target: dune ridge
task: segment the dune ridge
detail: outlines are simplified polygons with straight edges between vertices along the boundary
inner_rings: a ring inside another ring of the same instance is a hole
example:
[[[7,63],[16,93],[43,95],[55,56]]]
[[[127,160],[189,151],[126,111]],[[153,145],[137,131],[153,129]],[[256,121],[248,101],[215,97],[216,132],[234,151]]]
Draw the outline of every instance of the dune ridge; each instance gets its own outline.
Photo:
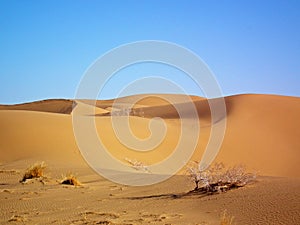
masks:
[[[54,113],[69,114],[72,112],[73,108],[74,101],[73,100],[61,99],[46,99],[48,100],[43,100],[25,103],[9,105],[0,105],[0,110],[21,110],[32,111],[47,112]]]

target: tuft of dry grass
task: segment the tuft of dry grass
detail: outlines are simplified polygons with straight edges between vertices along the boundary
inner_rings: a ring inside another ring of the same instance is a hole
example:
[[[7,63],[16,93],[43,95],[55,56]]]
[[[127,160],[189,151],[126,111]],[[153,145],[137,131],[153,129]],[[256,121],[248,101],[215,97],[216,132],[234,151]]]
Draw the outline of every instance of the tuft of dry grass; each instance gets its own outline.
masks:
[[[227,210],[225,210],[222,215],[220,221],[220,225],[234,225],[234,218],[233,216],[229,216],[226,211]]]
[[[25,180],[36,178],[42,178],[44,175],[44,171],[46,168],[46,166],[44,162],[40,162],[42,163],[36,163],[26,169],[25,174],[24,174],[22,179],[19,181],[23,183],[27,181]]]
[[[63,178],[60,182],[60,184],[69,185],[77,186],[81,186],[82,185],[78,180],[75,175],[74,175],[71,173],[70,173],[65,176],[63,176]]]

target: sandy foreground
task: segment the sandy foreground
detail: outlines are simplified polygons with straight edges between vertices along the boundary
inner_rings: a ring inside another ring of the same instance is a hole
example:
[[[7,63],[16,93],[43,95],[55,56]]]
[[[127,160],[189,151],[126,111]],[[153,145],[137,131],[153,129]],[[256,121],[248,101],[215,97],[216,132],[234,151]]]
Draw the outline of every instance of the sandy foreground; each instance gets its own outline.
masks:
[[[215,161],[230,166],[240,164],[245,165],[250,172],[255,171],[260,175],[255,182],[239,189],[231,190],[226,193],[212,195],[188,194],[193,188],[193,184],[188,178],[184,168],[171,178],[161,183],[149,186],[135,187],[113,183],[94,172],[83,158],[75,140],[72,124],[72,107],[74,102],[69,100],[48,100],[12,106],[0,105],[0,224],[220,224],[220,217],[226,209],[228,215],[233,216],[236,224],[300,224],[300,128],[300,98],[270,95],[238,95],[226,97],[227,121],[225,137],[219,153]],[[164,99],[165,95],[148,96],[144,95],[121,98],[116,105],[113,100],[97,101],[95,108],[92,101],[79,101],[80,107],[93,108],[99,138],[114,157],[125,163],[124,158],[135,159],[149,165],[160,162],[171,154],[179,139],[181,122],[175,108]],[[135,113],[130,116],[129,123],[134,135],[143,139],[151,135],[149,124],[154,117],[161,117],[168,129],[164,140],[151,152],[137,152],[120,143],[111,124],[111,115],[114,110],[124,109],[133,108]],[[200,122],[200,129],[196,149],[190,161],[200,160],[210,136],[212,124],[209,105],[206,99],[194,96],[191,97],[199,116],[196,121],[187,113],[185,119],[192,125],[185,132],[193,138],[194,124]],[[36,180],[30,181],[25,184],[19,182],[28,166],[42,161],[48,164],[45,173],[47,178],[44,184]],[[78,187],[58,184],[63,175],[72,172],[83,185]],[[177,105],[185,107],[184,97],[178,95],[173,95]],[[129,104],[142,97],[133,106]]]

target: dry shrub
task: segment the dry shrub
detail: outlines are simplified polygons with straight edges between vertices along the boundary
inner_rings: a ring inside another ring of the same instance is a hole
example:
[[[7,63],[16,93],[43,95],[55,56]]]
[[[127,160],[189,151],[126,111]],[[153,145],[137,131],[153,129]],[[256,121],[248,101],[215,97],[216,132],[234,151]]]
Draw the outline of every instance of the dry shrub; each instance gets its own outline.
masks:
[[[125,161],[127,161],[133,169],[143,172],[150,173],[149,167],[143,163],[137,160],[132,160],[128,158],[125,158]]]
[[[78,180],[75,175],[74,175],[71,173],[70,173],[65,176],[63,178],[60,182],[60,184],[69,185],[77,186],[81,186],[82,185]]]
[[[20,182],[26,182],[27,179],[40,178],[42,178],[44,175],[44,171],[46,168],[46,166],[44,162],[40,162],[42,163],[36,163],[26,169],[25,174],[24,173],[22,180],[21,178]]]
[[[188,168],[189,175],[192,180],[195,184],[194,191],[200,191],[209,193],[218,192],[223,192],[228,190],[234,188],[242,187],[256,179],[256,174],[246,172],[245,167],[240,165],[227,168],[221,163],[216,163],[203,171],[200,171],[198,165],[193,167]]]
[[[221,216],[220,225],[234,225],[234,218],[233,216],[229,216],[226,211],[226,209]]]

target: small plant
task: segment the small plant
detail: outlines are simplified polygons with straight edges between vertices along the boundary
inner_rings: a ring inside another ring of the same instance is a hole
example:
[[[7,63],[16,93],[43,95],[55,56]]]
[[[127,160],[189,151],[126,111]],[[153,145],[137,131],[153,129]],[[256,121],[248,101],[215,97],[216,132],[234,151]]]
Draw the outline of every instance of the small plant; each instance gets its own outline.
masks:
[[[136,170],[144,172],[150,173],[150,171],[148,167],[149,166],[144,165],[142,162],[135,160],[133,160],[126,158],[125,159],[131,166],[133,168]]]
[[[70,173],[65,176],[63,178],[60,182],[60,184],[69,185],[77,186],[81,186],[82,185],[75,176],[76,175],[74,175]]]
[[[24,174],[22,179],[19,181],[23,183],[25,182],[29,179],[39,178],[43,178],[44,176],[44,171],[46,167],[45,163],[43,162],[39,163],[36,163],[26,169],[25,174]]]
[[[194,191],[199,191],[208,193],[219,192],[224,192],[230,189],[235,188],[242,187],[256,179],[256,174],[249,173],[245,172],[245,166],[237,166],[231,167],[226,169],[222,163],[217,163],[202,171],[198,167],[198,162],[196,167],[189,167],[188,169],[189,175],[192,180],[195,184]]]
[[[234,225],[234,218],[233,216],[229,216],[226,211],[226,209],[221,216],[220,225]]]

